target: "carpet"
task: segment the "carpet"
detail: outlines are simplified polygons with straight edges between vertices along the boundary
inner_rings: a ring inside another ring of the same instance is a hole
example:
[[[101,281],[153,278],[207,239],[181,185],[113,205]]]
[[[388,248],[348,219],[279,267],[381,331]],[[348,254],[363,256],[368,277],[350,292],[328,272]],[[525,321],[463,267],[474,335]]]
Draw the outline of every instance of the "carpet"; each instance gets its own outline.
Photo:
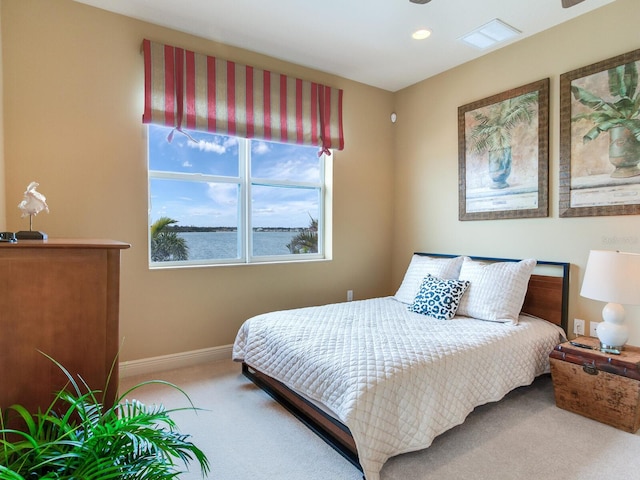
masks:
[[[437,479],[510,480],[528,479],[601,480],[611,478],[640,478],[640,434],[631,434],[555,407],[551,377],[545,374],[529,386],[516,389],[500,401],[478,407],[469,415],[464,423],[439,436],[428,449],[392,457],[381,470],[381,480],[433,480]],[[173,382],[187,393],[199,411],[176,411],[172,415],[181,432],[191,435],[193,442],[206,453],[211,463],[211,472],[207,478],[219,480],[362,480],[362,473],[242,375],[240,365],[228,359],[147,375],[122,379],[120,389],[121,394],[135,384],[152,378]],[[180,393],[167,387],[153,385],[137,390],[129,396],[148,404],[162,404],[167,408],[189,407],[188,400]],[[192,470],[181,475],[180,480],[194,480],[202,478],[196,464],[191,464]]]

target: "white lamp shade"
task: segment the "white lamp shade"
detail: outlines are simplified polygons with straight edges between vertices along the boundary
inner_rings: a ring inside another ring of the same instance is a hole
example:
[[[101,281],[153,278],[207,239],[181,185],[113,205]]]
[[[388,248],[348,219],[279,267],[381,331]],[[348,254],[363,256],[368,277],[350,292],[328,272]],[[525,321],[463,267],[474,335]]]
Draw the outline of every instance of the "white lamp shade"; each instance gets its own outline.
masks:
[[[640,305],[640,254],[634,253],[612,251],[592,250],[589,254],[580,295],[584,297],[606,302],[630,305]]]

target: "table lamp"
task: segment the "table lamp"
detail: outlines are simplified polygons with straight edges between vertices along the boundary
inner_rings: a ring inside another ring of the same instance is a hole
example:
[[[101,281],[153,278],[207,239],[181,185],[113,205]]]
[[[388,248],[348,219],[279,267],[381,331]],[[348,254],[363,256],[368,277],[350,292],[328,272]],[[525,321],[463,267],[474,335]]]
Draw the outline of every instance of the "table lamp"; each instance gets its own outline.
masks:
[[[628,339],[628,328],[624,321],[625,317],[625,311],[622,304],[631,305],[640,305],[640,254],[614,251],[591,250],[588,258],[580,295],[587,298],[607,302],[602,312],[603,322],[598,325],[597,334],[600,341],[601,349],[621,350]]]

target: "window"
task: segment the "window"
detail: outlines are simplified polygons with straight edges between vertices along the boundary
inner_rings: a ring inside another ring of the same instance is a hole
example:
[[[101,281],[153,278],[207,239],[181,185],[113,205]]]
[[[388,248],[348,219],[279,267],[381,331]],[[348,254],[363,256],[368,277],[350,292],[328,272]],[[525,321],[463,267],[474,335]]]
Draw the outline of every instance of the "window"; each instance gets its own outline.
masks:
[[[149,247],[151,267],[293,261],[325,258],[330,200],[327,187],[329,156],[318,156],[318,147],[267,142],[194,131],[174,135],[172,142],[167,141],[171,128],[150,124],[148,130],[149,208]]]

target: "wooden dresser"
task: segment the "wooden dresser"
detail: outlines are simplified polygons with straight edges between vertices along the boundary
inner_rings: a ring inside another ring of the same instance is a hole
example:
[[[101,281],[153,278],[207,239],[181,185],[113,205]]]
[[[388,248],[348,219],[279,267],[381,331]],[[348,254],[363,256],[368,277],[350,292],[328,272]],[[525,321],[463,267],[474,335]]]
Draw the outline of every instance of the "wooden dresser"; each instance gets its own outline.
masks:
[[[125,243],[108,240],[80,239],[50,239],[46,240],[21,240],[17,243],[0,243],[0,408],[4,409],[15,403],[22,404],[32,412],[50,405],[54,393],[65,386],[66,379],[60,370],[40,352],[50,355],[75,375],[80,375],[92,389],[105,390],[109,374],[119,349],[119,295],[120,251],[130,247]],[[106,404],[112,403],[117,392],[118,370],[116,362],[107,391]]]

